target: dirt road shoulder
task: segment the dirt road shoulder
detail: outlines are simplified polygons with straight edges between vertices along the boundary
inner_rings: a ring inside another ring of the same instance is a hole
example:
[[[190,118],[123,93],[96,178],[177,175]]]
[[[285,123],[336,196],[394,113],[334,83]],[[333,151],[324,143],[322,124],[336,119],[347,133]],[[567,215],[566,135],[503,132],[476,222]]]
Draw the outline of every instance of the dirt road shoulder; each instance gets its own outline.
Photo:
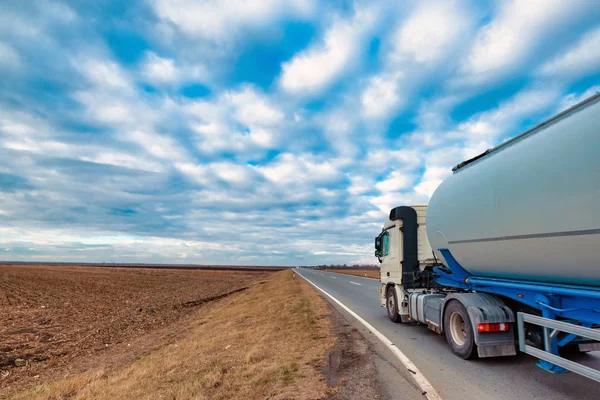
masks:
[[[325,298],[331,308],[330,318],[332,325],[332,331],[338,339],[335,347],[329,355],[328,369],[324,371],[330,384],[338,385],[336,393],[331,396],[332,400],[371,399],[390,400],[400,399],[421,400],[425,398],[422,394],[416,383],[406,370],[390,351],[358,321],[339,306]]]

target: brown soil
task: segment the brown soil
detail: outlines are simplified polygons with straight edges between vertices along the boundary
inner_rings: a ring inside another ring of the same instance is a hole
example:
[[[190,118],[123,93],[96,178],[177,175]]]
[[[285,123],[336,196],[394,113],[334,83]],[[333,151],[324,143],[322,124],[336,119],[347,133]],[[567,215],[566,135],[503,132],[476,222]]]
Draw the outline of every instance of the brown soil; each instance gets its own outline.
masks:
[[[164,344],[176,340],[187,329],[183,320],[193,318],[199,305],[254,285],[272,274],[263,272],[241,271],[225,271],[105,268],[96,268],[73,266],[4,266],[0,267],[0,377],[1,397],[16,390],[87,369],[95,365],[106,365],[134,360]]]
[[[374,270],[366,269],[362,270],[356,269],[329,269],[326,271],[331,272],[339,273],[357,276],[364,277],[379,279],[380,277],[380,271],[378,270]]]
[[[331,334],[328,305],[309,285],[289,270],[267,275],[265,279],[246,290],[198,308],[189,318],[185,317],[167,327],[158,328],[162,336],[155,331],[132,342],[132,347],[152,341],[158,342],[154,348],[135,358],[122,356],[120,351],[111,356],[109,361],[120,360],[109,364],[107,357],[94,357],[96,363],[76,373],[70,371],[63,376],[28,389],[14,393],[9,397],[14,400],[87,399],[197,399],[292,400],[325,399],[338,389],[328,387],[326,378],[321,372],[326,354],[333,349],[336,339]],[[114,347],[127,351],[131,348],[123,344]],[[174,331],[181,331],[177,338],[171,336]]]
[[[374,362],[375,355],[369,344],[359,332],[354,328],[332,307],[329,318],[332,324],[332,332],[338,339],[334,348],[326,357],[326,365],[323,372],[327,378],[328,385],[337,389],[330,395],[329,400],[345,400],[360,399],[381,400],[385,397],[378,381],[377,372]]]

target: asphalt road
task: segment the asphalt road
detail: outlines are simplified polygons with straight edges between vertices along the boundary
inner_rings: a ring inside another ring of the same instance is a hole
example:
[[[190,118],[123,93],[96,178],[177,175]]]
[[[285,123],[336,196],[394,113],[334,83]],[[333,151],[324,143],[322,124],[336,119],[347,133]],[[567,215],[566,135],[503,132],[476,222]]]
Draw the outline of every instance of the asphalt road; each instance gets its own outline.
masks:
[[[379,306],[379,280],[308,269],[295,270],[340,301],[376,328],[394,343],[420,370],[445,400],[480,399],[542,399],[546,400],[563,399],[600,399],[600,384],[573,373],[553,375],[535,366],[537,360],[530,356],[522,354],[517,356],[466,361],[454,356],[444,338],[423,326],[415,326],[408,324],[395,324],[388,319],[386,309]],[[596,368],[600,370],[600,352],[577,355],[574,360]]]

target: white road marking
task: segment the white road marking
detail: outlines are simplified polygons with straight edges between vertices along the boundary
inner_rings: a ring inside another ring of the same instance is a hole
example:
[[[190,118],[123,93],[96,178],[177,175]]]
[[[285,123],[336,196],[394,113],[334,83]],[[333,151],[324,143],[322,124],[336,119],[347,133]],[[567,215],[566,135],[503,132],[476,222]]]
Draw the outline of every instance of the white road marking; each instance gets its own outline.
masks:
[[[427,399],[432,400],[441,400],[441,397],[424,375],[420,371],[408,357],[397,348],[395,344],[386,337],[365,320],[337,299],[322,289],[307,278],[300,274],[300,276],[332,300],[360,322],[384,344],[391,351],[395,354],[400,361],[412,374],[412,375]]]
[[[329,278],[336,279],[338,278],[336,277],[330,276],[332,277]]]
[[[356,282],[350,281],[349,282],[349,283],[361,286],[362,284]]]

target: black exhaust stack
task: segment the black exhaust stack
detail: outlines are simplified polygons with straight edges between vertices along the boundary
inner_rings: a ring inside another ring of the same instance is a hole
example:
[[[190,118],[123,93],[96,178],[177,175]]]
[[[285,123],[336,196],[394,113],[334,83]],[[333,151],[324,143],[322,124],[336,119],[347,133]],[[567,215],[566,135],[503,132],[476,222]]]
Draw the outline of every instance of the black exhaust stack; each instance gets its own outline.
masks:
[[[402,220],[404,225],[400,229],[403,233],[403,244],[402,279],[402,284],[404,288],[415,288],[415,278],[416,274],[419,270],[417,232],[418,225],[417,220],[417,213],[413,208],[405,206],[401,206],[392,209],[389,216],[390,220]]]

